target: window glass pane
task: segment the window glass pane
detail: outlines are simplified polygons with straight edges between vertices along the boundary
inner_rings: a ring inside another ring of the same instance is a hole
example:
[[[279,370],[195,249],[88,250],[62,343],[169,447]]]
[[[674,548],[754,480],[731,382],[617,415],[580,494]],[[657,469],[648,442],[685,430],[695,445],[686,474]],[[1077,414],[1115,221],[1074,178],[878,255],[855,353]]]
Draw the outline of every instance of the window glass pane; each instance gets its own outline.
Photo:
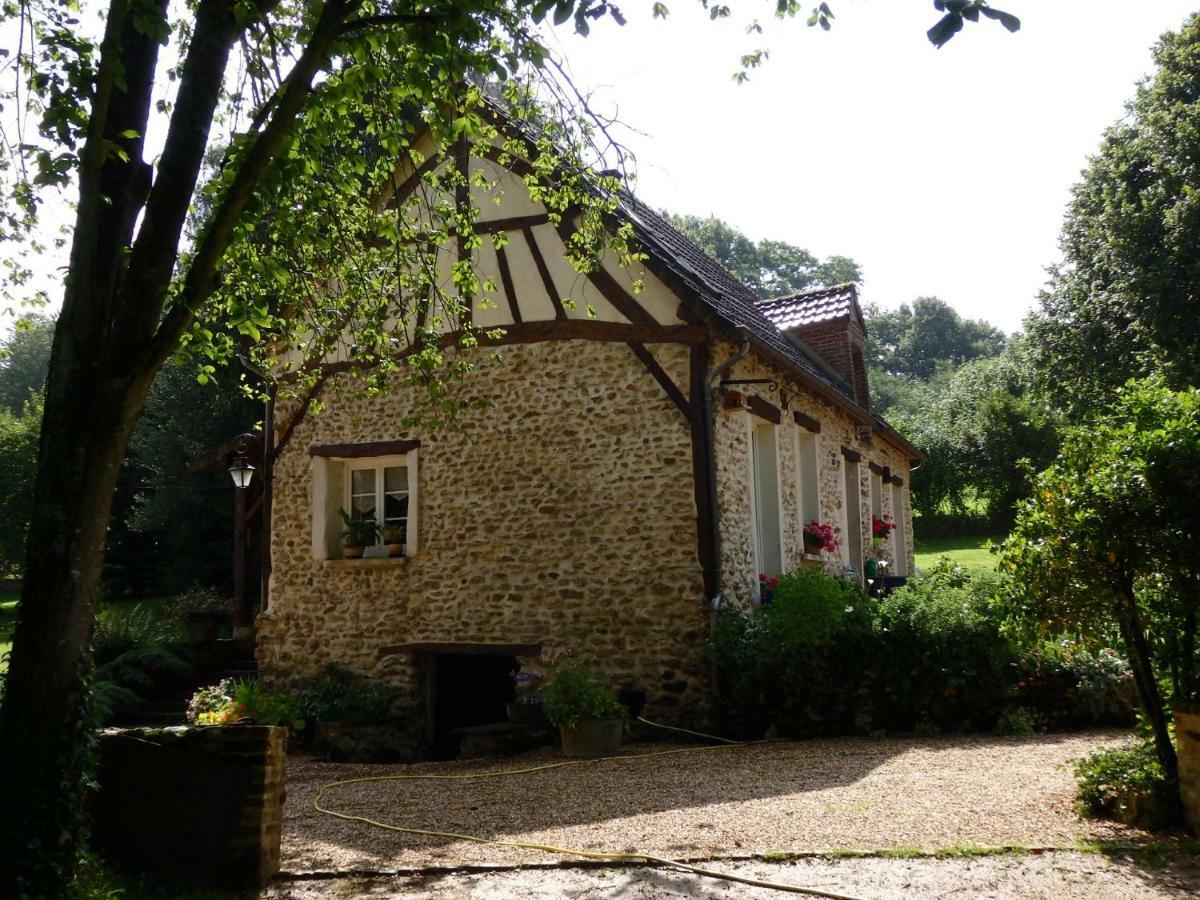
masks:
[[[376,473],[374,469],[358,469],[351,472],[351,491],[353,495],[366,494],[374,494],[375,488],[375,477]]]
[[[384,468],[384,490],[389,493],[399,491],[406,492],[408,489],[407,472],[407,467],[403,466],[395,466]]]
[[[389,495],[385,496],[384,508],[385,521],[392,521],[406,518],[408,514],[408,499],[407,495]]]
[[[374,519],[376,510],[376,499],[373,494],[367,496],[352,498],[352,518],[357,519]]]

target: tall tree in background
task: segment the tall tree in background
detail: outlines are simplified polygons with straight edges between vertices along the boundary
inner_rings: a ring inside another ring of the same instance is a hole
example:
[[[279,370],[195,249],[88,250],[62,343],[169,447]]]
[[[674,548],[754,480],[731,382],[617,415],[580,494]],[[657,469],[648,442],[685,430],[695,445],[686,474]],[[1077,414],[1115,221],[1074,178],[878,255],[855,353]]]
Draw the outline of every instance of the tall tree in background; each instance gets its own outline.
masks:
[[[1139,87],[1125,117],[1109,129],[1073,193],[1061,239],[1063,262],[1055,269],[1038,311],[1026,322],[1030,345],[1047,391],[1082,415],[1101,408],[1126,379],[1159,372],[1174,386],[1200,385],[1200,212],[1200,104],[1200,17],[1197,13],[1176,33],[1166,34],[1154,49],[1155,75]]]
[[[170,8],[165,0],[108,0],[98,44],[79,25],[97,11],[66,0],[22,0],[0,7],[0,25],[23,32],[13,67],[17,85],[0,98],[39,115],[0,164],[4,191],[0,238],[29,241],[42,186],[75,182],[78,194],[63,305],[57,322],[46,386],[23,588],[0,718],[0,782],[5,785],[5,814],[0,819],[0,896],[65,894],[82,832],[89,648],[112,495],[129,440],[159,368],[183,345],[189,353],[230,353],[215,321],[255,342],[261,363],[295,362],[281,371],[302,387],[316,383],[313,363],[340,349],[369,388],[384,389],[395,378],[427,386],[435,414],[452,413],[454,397],[440,388],[462,372],[442,338],[483,287],[467,266],[454,266],[450,285],[436,264],[436,247],[477,241],[469,202],[439,202],[417,213],[420,196],[383,214],[373,201],[410,150],[416,112],[432,127],[436,145],[445,149],[501,140],[464,77],[474,71],[503,80],[524,67],[542,67],[548,55],[533,26],[549,15],[586,33],[596,18],[621,14],[605,0],[431,0],[415,5],[389,0],[203,0]],[[581,210],[573,253],[581,265],[606,247],[629,261],[628,230],[609,235],[604,226],[618,184],[585,176],[578,132],[538,117],[546,137],[529,144],[504,141],[505,151],[533,156],[530,187],[553,210]],[[211,211],[193,243],[181,242],[215,120],[236,131],[208,193]],[[1015,30],[1017,21],[977,0],[934,0],[941,15],[929,38],[939,45],[980,14]],[[165,142],[153,165],[144,158],[146,130],[159,101],[169,113]],[[428,181],[436,196],[458,198],[467,184],[452,171]],[[402,348],[382,322],[413,322]],[[512,112],[529,108],[515,85],[504,84]],[[162,45],[173,44],[179,64],[159,67]],[[812,22],[828,26],[826,5]],[[237,79],[225,78],[238,52]]]
[[[933,377],[940,367],[956,368],[971,360],[996,356],[1004,349],[1006,338],[1002,331],[984,321],[964,319],[945,302],[935,297],[919,297],[911,305],[903,304],[895,311],[885,311],[873,306],[863,311],[869,321],[870,361],[873,369],[912,380],[927,380]]]
[[[776,297],[815,287],[862,281],[861,270],[853,260],[842,256],[833,256],[821,261],[806,250],[784,242],[771,240],[753,241],[731,225],[711,215],[706,218],[664,212],[665,217],[709,255],[763,298]]]

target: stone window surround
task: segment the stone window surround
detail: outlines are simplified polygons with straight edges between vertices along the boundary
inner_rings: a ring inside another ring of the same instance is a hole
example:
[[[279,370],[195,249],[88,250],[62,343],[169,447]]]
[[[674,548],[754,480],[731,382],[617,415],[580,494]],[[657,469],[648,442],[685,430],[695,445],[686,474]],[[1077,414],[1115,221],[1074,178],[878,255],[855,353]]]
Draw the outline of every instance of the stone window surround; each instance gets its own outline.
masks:
[[[339,534],[341,521],[337,511],[341,508],[349,509],[350,473],[352,469],[403,466],[407,469],[409,507],[406,536],[405,557],[389,560],[396,564],[419,552],[419,450],[416,446],[406,452],[374,456],[358,452],[349,452],[344,455],[335,455],[323,452],[323,448],[314,447],[310,451],[312,458],[312,555],[314,560],[329,562],[341,562]],[[344,561],[349,565],[367,562],[371,560]],[[369,451],[373,444],[358,445],[365,451]]]

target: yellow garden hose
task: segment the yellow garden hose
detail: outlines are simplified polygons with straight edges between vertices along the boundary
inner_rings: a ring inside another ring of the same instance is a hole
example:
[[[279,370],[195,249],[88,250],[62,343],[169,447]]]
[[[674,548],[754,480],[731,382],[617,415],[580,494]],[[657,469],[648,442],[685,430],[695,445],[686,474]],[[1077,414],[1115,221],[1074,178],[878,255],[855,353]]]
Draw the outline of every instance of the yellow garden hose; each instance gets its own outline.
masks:
[[[687,863],[645,853],[592,851],[394,825],[366,817],[339,812],[322,806],[321,802],[328,791],[347,785],[374,782],[429,780],[468,780],[522,775],[571,766],[650,758],[668,755],[719,750],[747,746],[765,741],[741,742],[660,724],[638,717],[639,721],[651,726],[720,742],[717,746],[691,747],[590,759],[576,759],[496,772],[460,774],[414,774],[373,776],[342,780],[321,785],[313,801],[314,811],[348,821],[356,822],[398,833],[457,840],[614,862],[649,863],[706,877],[740,883],[757,887],[836,900],[857,900],[849,896],[788,884],[758,880],[729,873],[701,868]]]

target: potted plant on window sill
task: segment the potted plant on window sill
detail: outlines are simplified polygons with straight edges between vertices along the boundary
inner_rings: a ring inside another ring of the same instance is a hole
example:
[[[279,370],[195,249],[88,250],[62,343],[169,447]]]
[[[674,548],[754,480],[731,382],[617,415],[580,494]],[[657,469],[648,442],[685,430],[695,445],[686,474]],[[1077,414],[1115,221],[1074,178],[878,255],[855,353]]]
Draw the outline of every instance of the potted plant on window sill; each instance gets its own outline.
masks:
[[[823,549],[830,552],[836,552],[839,546],[838,529],[833,526],[814,520],[803,528],[804,553],[819,555]]]
[[[571,664],[558,669],[541,693],[546,716],[560,731],[564,755],[575,758],[590,758],[614,755],[620,748],[627,712],[614,691],[601,683],[587,669]]]
[[[344,559],[360,559],[363,555],[364,548],[374,544],[380,535],[380,526],[372,519],[354,519],[343,509],[339,509],[339,514],[343,520],[344,526],[341,536]]]
[[[406,530],[403,526],[389,525],[385,525],[382,530],[382,540],[387,549],[390,557],[403,557],[405,553]]]
[[[877,548],[881,549],[885,547],[889,536],[896,527],[896,523],[890,514],[885,514],[882,516],[872,515],[872,525],[873,545]]]

